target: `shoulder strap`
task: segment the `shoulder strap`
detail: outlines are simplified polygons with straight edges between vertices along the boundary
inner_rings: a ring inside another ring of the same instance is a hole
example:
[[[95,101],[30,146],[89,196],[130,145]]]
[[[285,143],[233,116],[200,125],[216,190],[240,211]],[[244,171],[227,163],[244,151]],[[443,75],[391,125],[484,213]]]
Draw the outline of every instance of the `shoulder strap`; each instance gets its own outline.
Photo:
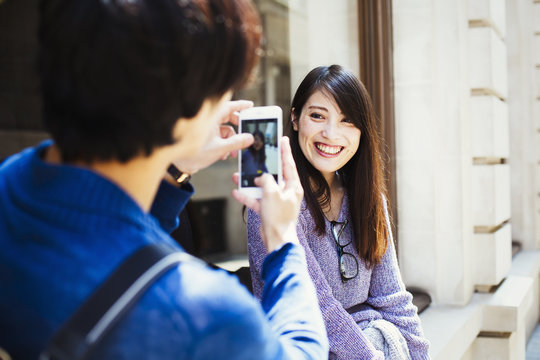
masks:
[[[138,250],[118,267],[95,292],[90,295],[53,337],[45,351],[40,356],[40,360],[53,360],[84,359],[90,352],[122,317],[138,300],[152,283],[168,270],[181,262],[201,261],[186,253],[180,251],[167,244],[151,244]]]

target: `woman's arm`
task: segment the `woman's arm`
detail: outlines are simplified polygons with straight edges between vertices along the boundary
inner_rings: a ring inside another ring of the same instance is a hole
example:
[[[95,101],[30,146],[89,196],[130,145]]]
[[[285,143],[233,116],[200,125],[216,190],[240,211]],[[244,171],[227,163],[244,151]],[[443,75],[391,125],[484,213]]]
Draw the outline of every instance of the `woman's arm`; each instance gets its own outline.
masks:
[[[330,352],[339,359],[383,359],[383,354],[375,349],[362,332],[352,317],[343,308],[340,302],[333,297],[332,292],[307,242],[306,234],[303,230],[301,222],[302,215],[300,215],[300,222],[297,228],[298,238],[305,251],[309,274],[315,286],[319,303],[327,331],[330,345]],[[263,284],[259,274],[265,254],[259,232],[260,220],[256,213],[249,211],[248,216],[248,249],[251,268],[254,294],[260,299]]]
[[[412,303],[412,295],[405,289],[398,266],[396,254],[391,233],[388,242],[388,248],[380,263],[375,266],[372,273],[369,295],[366,302],[378,311],[384,319],[394,324],[399,330],[407,342],[410,354],[412,359],[429,359],[428,351],[429,343],[423,334],[417,312],[417,308]],[[387,221],[387,226],[389,226],[389,219],[385,203],[385,209]]]

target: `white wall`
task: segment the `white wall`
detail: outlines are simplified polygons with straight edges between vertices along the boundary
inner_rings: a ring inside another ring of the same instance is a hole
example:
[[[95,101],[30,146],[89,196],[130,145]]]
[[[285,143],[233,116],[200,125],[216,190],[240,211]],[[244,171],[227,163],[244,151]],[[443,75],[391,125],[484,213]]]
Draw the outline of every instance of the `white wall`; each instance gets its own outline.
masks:
[[[496,351],[501,358],[523,358],[526,338],[538,319],[538,279],[540,268],[540,253],[529,249],[539,249],[540,213],[540,70],[536,65],[540,58],[540,2],[531,0],[397,0],[393,3],[397,187],[399,225],[398,232],[400,264],[405,284],[425,288],[433,297],[433,303],[421,317],[428,337],[432,342],[432,354],[435,359],[484,358]],[[511,238],[522,240],[525,250],[513,259],[511,254]],[[509,309],[514,313],[512,319],[503,316]],[[493,337],[493,333],[506,333],[508,337]],[[478,308],[480,316],[473,315]]]
[[[290,0],[289,5],[289,32],[291,75],[291,94],[295,93],[296,89],[306,74],[315,67],[323,65],[339,64],[351,70],[358,76],[359,72],[358,33],[358,16],[356,0]]]
[[[540,109],[540,70],[535,66],[540,60],[535,44],[540,45],[540,4],[531,1],[509,2],[508,8],[504,0],[451,1],[418,0],[393,2],[395,95],[396,107],[396,149],[400,263],[405,282],[409,285],[422,287],[431,293],[437,304],[466,304],[474,288],[496,285],[503,280],[511,265],[510,243],[512,239],[521,240],[525,249],[538,249],[540,245]]]

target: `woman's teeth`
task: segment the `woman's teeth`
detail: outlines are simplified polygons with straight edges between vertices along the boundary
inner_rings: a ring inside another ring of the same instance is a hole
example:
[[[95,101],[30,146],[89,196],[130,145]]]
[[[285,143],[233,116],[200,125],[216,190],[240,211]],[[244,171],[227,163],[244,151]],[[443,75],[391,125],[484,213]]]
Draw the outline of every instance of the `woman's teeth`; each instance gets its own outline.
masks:
[[[342,146],[331,146],[320,143],[316,143],[315,145],[318,150],[322,152],[330,155],[334,155],[340,152],[343,148]]]

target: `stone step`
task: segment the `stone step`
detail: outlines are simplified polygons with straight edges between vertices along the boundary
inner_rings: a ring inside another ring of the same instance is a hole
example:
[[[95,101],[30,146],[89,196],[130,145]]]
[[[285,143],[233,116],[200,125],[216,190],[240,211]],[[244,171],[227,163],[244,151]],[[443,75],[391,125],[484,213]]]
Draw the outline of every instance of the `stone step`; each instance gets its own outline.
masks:
[[[526,337],[526,325],[532,310],[535,306],[535,296],[538,297],[538,287],[534,285],[538,278],[538,271],[536,277],[528,276],[509,275],[493,293],[475,293],[469,302],[464,306],[432,305],[420,315],[425,334],[431,343],[430,353],[432,358],[436,360],[457,359],[464,360],[486,358],[490,356],[499,359],[518,359],[524,356]],[[534,256],[530,256],[532,263],[528,266],[522,262],[529,258],[528,254],[514,260],[512,267],[516,269],[511,274],[525,274],[529,271],[533,273],[539,269],[534,268]]]

